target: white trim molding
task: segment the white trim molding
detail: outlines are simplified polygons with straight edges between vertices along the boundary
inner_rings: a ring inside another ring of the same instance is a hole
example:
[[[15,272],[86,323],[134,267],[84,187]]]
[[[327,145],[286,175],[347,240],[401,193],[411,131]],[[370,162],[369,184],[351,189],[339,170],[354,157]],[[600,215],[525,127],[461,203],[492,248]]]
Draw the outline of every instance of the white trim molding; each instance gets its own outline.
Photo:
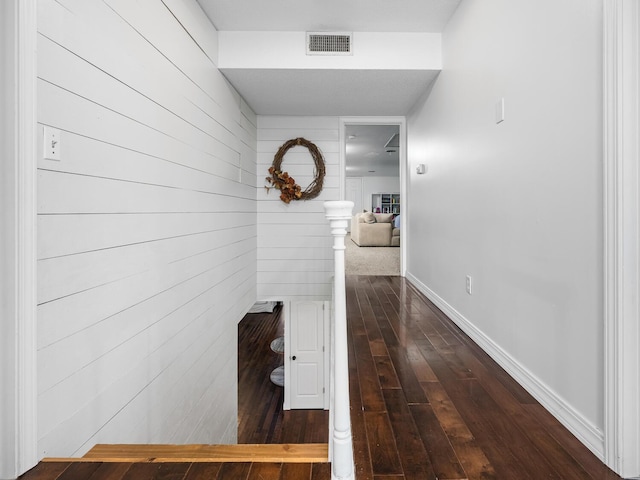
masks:
[[[5,71],[3,95],[3,104],[13,106],[4,110],[2,138],[3,163],[2,167],[4,194],[2,198],[2,257],[3,261],[2,284],[4,299],[2,324],[3,344],[12,354],[3,357],[0,388],[4,397],[2,404],[2,426],[0,450],[0,478],[15,478],[38,463],[37,441],[36,284],[36,159],[37,149],[36,82],[37,0],[13,0],[4,4],[2,12],[11,14],[3,20],[10,23],[11,34],[3,38],[2,67]]]
[[[546,409],[555,417],[595,454],[602,460],[603,438],[603,432],[576,410],[554,391],[490,338],[435,292],[410,273],[407,273],[407,279],[422,293],[451,319],[458,327],[476,343],[512,377],[524,388]]]
[[[19,322],[18,335],[18,424],[19,466],[22,473],[38,463],[37,434],[37,284],[36,280],[37,264],[37,205],[36,201],[37,143],[37,0],[18,0],[19,35],[18,54],[18,217],[18,318]]]
[[[623,478],[640,477],[640,360],[640,300],[639,296],[640,264],[640,214],[639,195],[640,171],[638,167],[640,147],[639,94],[640,68],[640,7],[637,0],[604,0],[603,46],[603,76],[604,180],[604,338],[605,385],[604,416],[605,463]]]

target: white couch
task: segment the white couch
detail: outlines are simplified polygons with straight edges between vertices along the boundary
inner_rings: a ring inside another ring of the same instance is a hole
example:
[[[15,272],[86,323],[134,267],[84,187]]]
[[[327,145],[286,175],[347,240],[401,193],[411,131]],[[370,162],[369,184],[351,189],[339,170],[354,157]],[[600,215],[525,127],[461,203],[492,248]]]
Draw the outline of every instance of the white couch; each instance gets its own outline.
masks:
[[[400,229],[394,229],[392,224],[393,218],[393,214],[378,214],[367,212],[365,213],[358,213],[353,216],[351,223],[351,239],[358,245],[363,247],[368,246],[400,246]]]

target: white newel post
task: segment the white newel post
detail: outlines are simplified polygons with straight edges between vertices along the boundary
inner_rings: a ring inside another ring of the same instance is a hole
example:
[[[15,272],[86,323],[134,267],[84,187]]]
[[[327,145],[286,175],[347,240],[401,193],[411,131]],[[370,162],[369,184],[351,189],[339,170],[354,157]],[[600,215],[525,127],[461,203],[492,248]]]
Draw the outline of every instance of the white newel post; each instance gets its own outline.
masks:
[[[354,203],[349,201],[326,201],[324,205],[327,218],[330,222],[331,232],[334,237],[335,278],[334,283],[334,369],[333,376],[334,380],[333,407],[332,417],[333,421],[332,432],[332,480],[355,480],[350,415],[347,330],[346,317],[345,255],[345,238]]]

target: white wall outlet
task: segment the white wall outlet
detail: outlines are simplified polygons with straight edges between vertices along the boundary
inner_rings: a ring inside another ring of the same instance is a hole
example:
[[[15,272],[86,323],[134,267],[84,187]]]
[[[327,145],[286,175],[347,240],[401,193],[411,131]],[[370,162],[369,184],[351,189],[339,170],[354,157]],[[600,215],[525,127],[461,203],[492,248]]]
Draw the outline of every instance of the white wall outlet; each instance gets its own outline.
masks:
[[[43,158],[46,159],[60,161],[61,159],[61,142],[60,131],[48,126],[44,126],[43,131]]]
[[[469,275],[467,275],[466,278],[466,292],[470,295],[472,295],[473,291],[473,278]]]

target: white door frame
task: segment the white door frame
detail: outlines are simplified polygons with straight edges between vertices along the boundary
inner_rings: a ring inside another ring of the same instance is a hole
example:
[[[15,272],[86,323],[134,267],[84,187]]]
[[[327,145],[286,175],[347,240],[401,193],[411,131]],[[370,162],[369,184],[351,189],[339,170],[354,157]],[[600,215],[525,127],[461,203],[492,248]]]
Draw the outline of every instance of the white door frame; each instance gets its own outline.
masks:
[[[400,275],[404,277],[406,273],[406,241],[408,234],[406,221],[410,207],[407,202],[407,155],[406,132],[406,118],[401,116],[392,116],[388,117],[374,116],[364,116],[360,117],[340,117],[340,200],[345,200],[346,170],[346,125],[398,125],[399,129],[400,141],[399,157],[400,165],[400,200],[401,210],[403,213],[400,217],[401,228],[400,243]]]
[[[604,462],[623,478],[640,477],[640,342],[640,300],[639,296],[640,266],[640,214],[639,195],[640,173],[640,118],[640,7],[637,0],[604,0],[603,47],[604,93],[603,97],[604,193],[604,372],[605,376],[604,421]]]
[[[39,459],[37,449],[36,278],[36,77],[37,0],[9,0],[1,3],[3,37],[0,43],[0,63],[4,76],[0,93],[4,105],[9,106],[1,113],[4,127],[0,135],[0,177],[2,181],[2,196],[0,200],[0,251],[2,298],[0,332],[0,346],[2,350],[0,398],[0,478],[15,478],[35,465]]]
[[[360,209],[356,208],[359,204],[354,201],[354,214],[360,211],[362,211],[362,207],[365,205],[363,193],[363,177],[345,177],[345,200],[346,198],[346,187],[347,179],[351,179],[352,181],[356,181],[359,185],[360,194],[359,203]],[[348,231],[350,233],[352,229],[351,222],[349,222]]]

